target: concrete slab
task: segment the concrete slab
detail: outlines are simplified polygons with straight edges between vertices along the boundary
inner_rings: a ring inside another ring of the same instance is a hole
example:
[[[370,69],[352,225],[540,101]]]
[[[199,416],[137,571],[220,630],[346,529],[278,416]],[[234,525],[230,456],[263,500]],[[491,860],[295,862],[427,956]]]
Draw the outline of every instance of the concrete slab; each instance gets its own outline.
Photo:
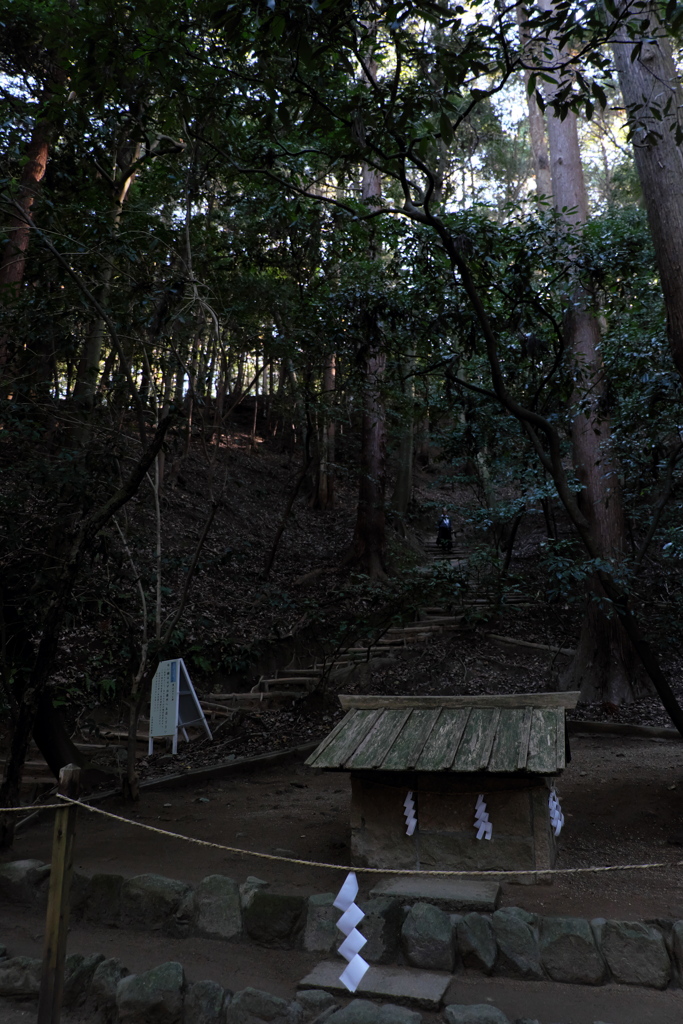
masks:
[[[415,901],[431,903],[448,912],[468,912],[473,911],[492,912],[498,908],[501,896],[501,886],[497,881],[457,879],[441,879],[433,877],[419,878],[415,876],[384,879],[371,890],[371,896],[390,896],[406,901]]]
[[[400,1004],[418,1007],[427,1010],[438,1010],[452,979],[451,974],[398,967],[372,965],[365,975],[354,995],[359,998],[372,997]],[[299,984],[300,989],[321,989],[338,994],[349,995],[348,991],[338,979],[345,966],[344,960],[320,962]]]

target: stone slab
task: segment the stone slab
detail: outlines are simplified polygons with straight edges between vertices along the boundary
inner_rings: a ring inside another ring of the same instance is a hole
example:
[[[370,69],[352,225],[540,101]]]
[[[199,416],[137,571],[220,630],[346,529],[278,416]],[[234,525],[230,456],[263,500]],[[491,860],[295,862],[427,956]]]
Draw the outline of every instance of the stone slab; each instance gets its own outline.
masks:
[[[495,881],[459,879],[441,879],[434,877],[417,878],[416,875],[383,880],[371,890],[371,896],[389,896],[406,901],[415,901],[431,903],[448,912],[468,912],[473,911],[492,912],[497,909],[501,896],[501,885]]]
[[[398,967],[373,965],[366,973],[354,995],[358,997],[371,997],[430,1010],[437,1010],[441,1005],[452,978],[451,974]],[[322,961],[298,984],[301,989],[320,989],[348,996],[348,991],[338,979],[347,964],[340,959],[333,961]]]

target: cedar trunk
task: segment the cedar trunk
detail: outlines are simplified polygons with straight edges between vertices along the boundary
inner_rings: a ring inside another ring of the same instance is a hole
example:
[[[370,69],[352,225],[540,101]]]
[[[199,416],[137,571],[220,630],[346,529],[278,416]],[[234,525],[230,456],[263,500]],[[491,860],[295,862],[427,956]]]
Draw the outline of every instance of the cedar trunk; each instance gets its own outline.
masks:
[[[402,371],[407,374],[406,395],[411,404],[405,419],[405,425],[401,435],[399,447],[397,473],[391,503],[394,510],[400,518],[400,527],[404,529],[403,521],[405,517],[412,499],[413,483],[414,451],[414,399],[415,391],[413,371],[414,365],[414,355],[411,354]]]
[[[22,212],[30,216],[42,180],[46,170],[52,126],[46,121],[37,118],[31,140],[26,148],[26,161],[21,174],[19,191],[16,201]],[[8,216],[8,240],[3,250],[0,260],[0,296],[6,286],[16,291],[23,279],[27,252],[29,247],[30,227],[19,211]]]
[[[533,160],[537,194],[541,196],[550,196],[552,192],[552,184],[545,126],[545,117],[538,105],[534,91],[529,93],[529,84],[531,76],[531,71],[525,68],[523,73],[527,99],[530,146]],[[516,12],[519,29],[520,42],[526,59],[532,56],[532,45],[528,28],[528,13],[525,3],[517,4]]]
[[[386,574],[385,558],[386,540],[385,488],[386,460],[386,416],[382,387],[387,357],[381,350],[375,325],[368,323],[364,369],[363,408],[361,436],[360,474],[357,515],[350,561],[372,578],[383,578]],[[381,195],[381,178],[375,169],[362,165],[362,199],[371,207],[378,205]],[[375,238],[371,233],[368,256],[376,260],[379,255]],[[368,73],[373,77],[377,71],[374,61],[369,60]]]
[[[100,363],[105,334],[105,322],[100,318],[96,318],[90,325],[81,356],[73,397],[86,408],[92,408],[99,379]],[[111,209],[112,229],[114,234],[118,233],[124,203],[134,178],[134,173],[130,170],[139,157],[141,149],[140,144],[132,148],[126,145],[118,148],[113,170],[114,179],[119,166],[123,169],[122,178],[117,184],[117,192]],[[106,263],[101,275],[100,283],[96,295],[99,305],[104,308],[108,307],[114,268],[111,257]]]
[[[331,510],[334,506],[334,493],[335,475],[334,471],[335,453],[336,427],[335,421],[330,411],[334,401],[336,378],[336,353],[329,353],[325,359],[323,370],[323,420],[320,433],[319,446],[319,463],[316,484],[311,503],[312,508],[323,510]]]
[[[357,515],[351,561],[372,578],[382,578],[385,574],[385,534],[386,526],[385,503],[385,411],[380,390],[380,383],[384,375],[385,365],[385,354],[376,352],[367,358],[365,368],[366,382],[362,419],[360,473]]]
[[[16,213],[11,213],[7,218],[7,229],[8,239],[0,257],[0,302],[16,295],[23,279],[30,238],[30,227],[22,215],[30,216],[47,164],[52,127],[49,122],[38,117],[35,122],[31,139],[26,148],[26,162],[22,170],[16,202],[19,208]],[[8,361],[9,355],[8,338],[0,334],[0,374]]]
[[[680,111],[683,107],[683,91],[677,75],[670,43],[659,21],[653,4],[649,11],[639,11],[639,31],[644,16],[651,18],[647,39],[641,36],[632,41],[624,24],[616,30],[612,47],[621,90],[629,116],[636,165],[646,207],[666,307],[668,338],[673,359],[679,373],[683,376],[683,150],[676,138]],[[634,53],[636,42],[641,50]],[[670,103],[668,114],[663,112]]]
[[[625,533],[619,479],[611,451],[611,426],[606,403],[605,369],[602,358],[600,329],[596,315],[591,310],[591,297],[581,283],[577,282],[568,298],[565,326],[567,345],[574,358],[576,387],[572,398],[571,423],[572,454],[576,473],[581,485],[579,500],[582,512],[588,521],[593,550],[605,561],[618,562],[624,554]],[[617,616],[608,614],[608,606],[598,580],[593,578],[587,589],[587,606],[576,656],[561,682],[566,689],[580,689],[583,700],[600,700],[614,704],[633,701],[643,687],[640,662]],[[588,203],[579,146],[576,116],[569,110],[563,119],[549,114],[548,135],[554,202],[558,211],[568,210],[572,213],[564,218],[579,232],[588,217]],[[558,87],[547,85],[546,90],[551,101]],[[539,7],[551,10],[552,0],[541,0]]]

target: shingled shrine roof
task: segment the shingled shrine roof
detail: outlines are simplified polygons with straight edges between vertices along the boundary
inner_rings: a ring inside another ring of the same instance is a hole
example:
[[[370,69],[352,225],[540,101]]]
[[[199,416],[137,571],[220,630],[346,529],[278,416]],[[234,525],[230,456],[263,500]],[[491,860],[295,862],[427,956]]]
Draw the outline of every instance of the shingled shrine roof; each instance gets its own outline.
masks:
[[[311,767],[331,769],[471,773],[475,772],[553,774],[565,768],[565,709],[575,707],[580,693],[498,695],[475,697],[430,697],[340,696],[340,701],[347,714],[305,762]]]

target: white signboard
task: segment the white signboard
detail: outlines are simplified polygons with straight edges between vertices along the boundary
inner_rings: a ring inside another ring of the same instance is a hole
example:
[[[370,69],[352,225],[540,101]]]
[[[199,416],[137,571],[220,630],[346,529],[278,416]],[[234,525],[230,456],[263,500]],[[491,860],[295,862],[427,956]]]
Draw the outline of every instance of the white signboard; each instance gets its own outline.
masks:
[[[153,740],[160,738],[172,738],[172,752],[177,753],[178,730],[182,730],[185,740],[189,740],[185,728],[190,725],[201,725],[211,740],[212,735],[183,660],[179,658],[160,662],[152,682],[150,709],[150,725],[148,753],[153,754]]]

